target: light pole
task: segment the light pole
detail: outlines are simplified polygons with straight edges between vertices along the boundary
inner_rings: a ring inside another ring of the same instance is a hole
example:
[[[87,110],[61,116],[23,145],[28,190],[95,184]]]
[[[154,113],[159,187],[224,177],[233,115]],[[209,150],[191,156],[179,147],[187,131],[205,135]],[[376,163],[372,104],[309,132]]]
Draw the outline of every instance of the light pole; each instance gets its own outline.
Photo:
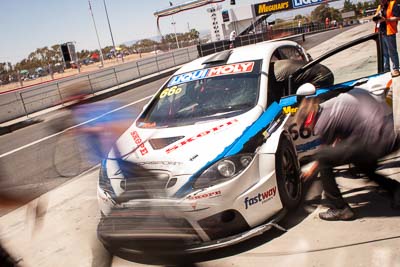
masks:
[[[93,21],[94,26],[96,34],[99,47],[100,52],[101,66],[102,67],[104,66],[103,55],[101,46],[98,33],[94,17],[92,9],[90,0],[88,0],[89,8]]]
[[[177,45],[177,48],[180,48],[177,36],[176,29],[176,25],[175,27],[176,23],[174,20],[173,16],[172,15],[172,20],[171,24],[172,24],[174,29],[174,33]]]
[[[112,42],[114,50],[115,55],[116,57],[116,48],[113,36],[110,22],[107,9],[106,2],[107,1],[103,0],[105,11],[106,15],[109,28]],[[117,59],[118,61],[118,58]]]

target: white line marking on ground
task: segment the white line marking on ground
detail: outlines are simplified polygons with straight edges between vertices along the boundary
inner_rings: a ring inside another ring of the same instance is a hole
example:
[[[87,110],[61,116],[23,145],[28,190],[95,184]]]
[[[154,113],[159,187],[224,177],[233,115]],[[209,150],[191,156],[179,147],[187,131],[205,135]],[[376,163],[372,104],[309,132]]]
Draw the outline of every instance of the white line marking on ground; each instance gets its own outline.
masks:
[[[66,132],[67,131],[73,129],[91,122],[103,117],[107,115],[125,108],[138,103],[146,100],[152,97],[153,96],[148,96],[146,97],[138,100],[125,105],[115,109],[107,112],[101,115],[89,120],[65,129],[65,130],[59,132],[46,137],[40,139],[20,147],[12,150],[8,152],[1,154],[0,157],[1,158],[8,156],[24,149],[32,146],[49,139],[59,135]]]

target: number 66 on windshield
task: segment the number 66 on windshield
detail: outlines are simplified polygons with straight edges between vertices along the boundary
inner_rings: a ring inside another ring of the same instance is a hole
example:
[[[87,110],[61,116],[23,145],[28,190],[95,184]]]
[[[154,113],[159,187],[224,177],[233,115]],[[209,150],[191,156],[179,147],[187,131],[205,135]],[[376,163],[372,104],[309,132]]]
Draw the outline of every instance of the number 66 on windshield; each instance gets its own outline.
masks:
[[[161,98],[163,98],[167,96],[171,96],[176,95],[182,92],[182,88],[181,88],[177,86],[173,86],[169,88],[167,88],[161,92],[160,97]]]

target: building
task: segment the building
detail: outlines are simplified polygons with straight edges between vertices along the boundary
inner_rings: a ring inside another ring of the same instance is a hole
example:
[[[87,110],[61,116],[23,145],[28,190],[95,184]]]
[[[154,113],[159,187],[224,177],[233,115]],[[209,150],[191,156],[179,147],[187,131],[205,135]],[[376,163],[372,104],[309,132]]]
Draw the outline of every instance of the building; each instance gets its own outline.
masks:
[[[245,6],[233,8],[228,10],[221,9],[221,6],[215,6],[207,10],[210,14],[210,22],[211,41],[218,41],[228,39],[231,32],[234,31],[239,34],[245,30],[256,21],[256,18],[254,10],[253,5],[248,5],[250,6]]]

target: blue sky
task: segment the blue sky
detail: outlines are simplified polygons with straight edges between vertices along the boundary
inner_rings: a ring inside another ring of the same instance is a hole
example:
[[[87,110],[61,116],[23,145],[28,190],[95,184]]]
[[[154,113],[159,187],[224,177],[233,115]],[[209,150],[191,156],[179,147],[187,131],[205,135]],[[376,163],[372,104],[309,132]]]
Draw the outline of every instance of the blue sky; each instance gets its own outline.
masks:
[[[0,62],[10,61],[14,63],[26,57],[37,48],[72,41],[76,42],[76,49],[79,51],[83,49],[94,49],[98,48],[96,36],[88,5],[88,0],[0,0],[0,34],[1,38],[0,47]],[[152,13],[169,6],[169,0],[106,0],[107,7],[115,42],[118,44],[133,40],[142,39],[158,35],[156,24],[156,19]],[[205,30],[209,28],[209,16],[206,10],[208,6],[174,15],[176,23],[177,32],[186,32],[189,26],[198,30]],[[104,9],[103,0],[90,0],[95,18],[102,47],[112,44]],[[161,30],[163,34],[174,32],[170,16],[160,19]],[[236,0],[236,6],[248,5],[266,1],[258,0]],[[226,0],[222,5],[225,9],[230,8],[230,0]],[[170,0],[175,4],[186,2],[185,0]],[[304,9],[302,12],[311,12]],[[296,15],[291,13],[289,15]]]

